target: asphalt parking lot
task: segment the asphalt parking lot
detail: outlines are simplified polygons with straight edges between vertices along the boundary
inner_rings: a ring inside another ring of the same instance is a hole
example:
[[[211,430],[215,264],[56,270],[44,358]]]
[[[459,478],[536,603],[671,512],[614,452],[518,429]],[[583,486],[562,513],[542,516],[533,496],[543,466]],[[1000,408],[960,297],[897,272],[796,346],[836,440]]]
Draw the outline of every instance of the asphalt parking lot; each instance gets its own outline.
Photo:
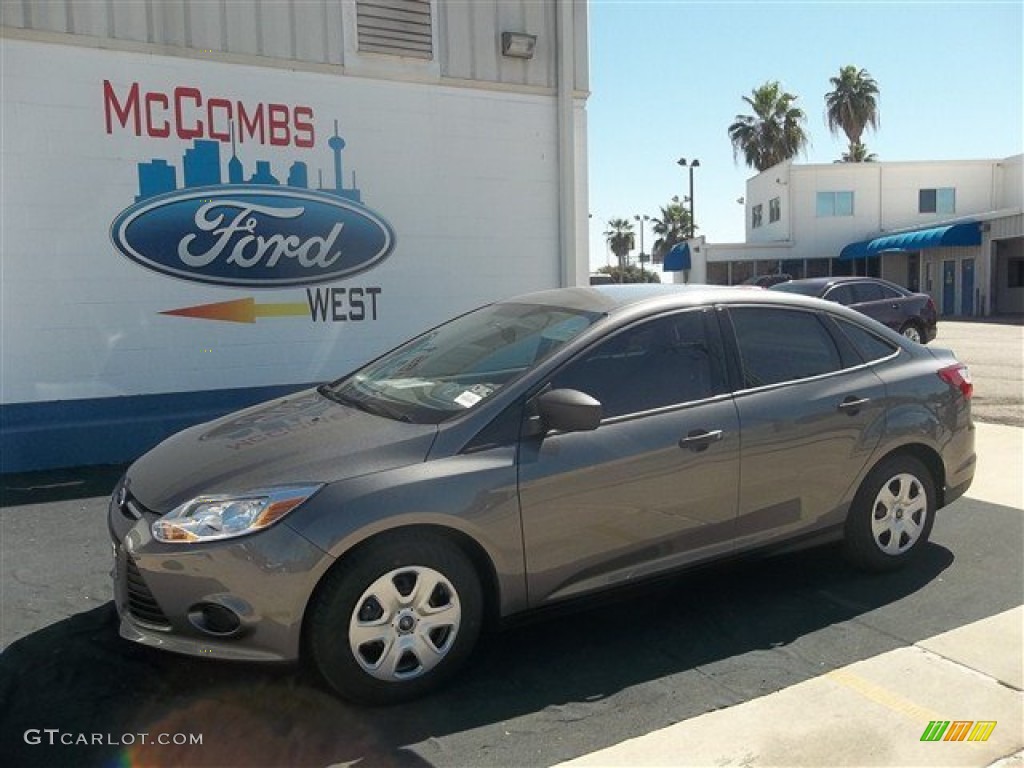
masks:
[[[1019,508],[978,498],[963,498],[939,514],[929,546],[915,567],[887,576],[867,576],[847,567],[831,546],[783,558],[694,571],[583,611],[536,621],[486,638],[467,671],[450,688],[423,701],[386,709],[358,709],[331,697],[300,669],[209,662],[167,655],[119,639],[109,583],[110,548],[105,526],[106,497],[119,469],[1,477],[2,613],[0,671],[0,745],[9,765],[177,764],[182,765],[324,765],[357,761],[370,766],[549,766],[721,709],[734,707],[1024,604],[1024,519]],[[1021,325],[943,322],[936,345],[950,347],[973,368],[977,420],[1021,426]],[[142,744],[144,738],[201,736],[202,744]],[[979,710],[949,717],[987,717]],[[782,733],[796,724],[773,723]],[[920,729],[904,738],[917,741]]]

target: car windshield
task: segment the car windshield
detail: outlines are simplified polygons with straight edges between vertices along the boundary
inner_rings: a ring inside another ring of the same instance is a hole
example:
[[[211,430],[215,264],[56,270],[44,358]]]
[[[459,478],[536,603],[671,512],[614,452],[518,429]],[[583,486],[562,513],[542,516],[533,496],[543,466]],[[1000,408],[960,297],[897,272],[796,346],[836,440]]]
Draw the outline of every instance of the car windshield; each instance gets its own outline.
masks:
[[[815,297],[821,293],[822,285],[815,283],[807,283],[795,281],[784,282],[771,286],[770,290],[792,293]]]
[[[376,414],[411,423],[439,423],[471,408],[490,397],[532,368],[602,317],[602,313],[539,304],[499,303],[484,307],[454,319],[410,341],[345,378],[320,389],[322,394],[336,401]]]

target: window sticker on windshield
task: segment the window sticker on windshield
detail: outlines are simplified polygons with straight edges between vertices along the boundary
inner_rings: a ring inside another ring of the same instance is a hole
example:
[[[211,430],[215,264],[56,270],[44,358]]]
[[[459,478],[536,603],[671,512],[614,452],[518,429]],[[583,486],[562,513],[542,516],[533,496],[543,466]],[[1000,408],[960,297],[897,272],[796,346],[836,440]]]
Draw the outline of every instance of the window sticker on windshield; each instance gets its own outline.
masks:
[[[470,408],[484,398],[472,391],[466,390],[453,401],[465,408]]]
[[[421,378],[398,378],[392,379],[382,382],[394,389],[408,389],[427,385],[429,382]]]

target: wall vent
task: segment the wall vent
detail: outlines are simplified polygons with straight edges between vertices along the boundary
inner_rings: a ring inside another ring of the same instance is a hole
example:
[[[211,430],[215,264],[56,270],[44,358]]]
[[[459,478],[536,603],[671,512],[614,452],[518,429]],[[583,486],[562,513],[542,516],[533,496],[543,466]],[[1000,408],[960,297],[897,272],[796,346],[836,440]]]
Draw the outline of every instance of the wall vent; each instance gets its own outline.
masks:
[[[431,4],[430,0],[356,0],[358,47],[359,52],[380,53],[429,60],[433,58]]]

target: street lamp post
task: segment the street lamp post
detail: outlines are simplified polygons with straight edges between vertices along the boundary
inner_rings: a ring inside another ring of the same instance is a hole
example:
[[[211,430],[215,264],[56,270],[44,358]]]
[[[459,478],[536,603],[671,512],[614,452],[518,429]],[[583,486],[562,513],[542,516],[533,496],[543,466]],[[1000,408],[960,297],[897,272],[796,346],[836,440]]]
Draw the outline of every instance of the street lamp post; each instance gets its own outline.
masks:
[[[644,234],[645,222],[649,221],[650,217],[646,214],[642,215],[636,214],[633,219],[639,223],[640,231],[640,249],[639,260],[642,279],[645,273],[643,264],[644,262]]]
[[[677,162],[678,165],[689,168],[689,188],[690,216],[689,237],[691,240],[694,236],[695,225],[694,210],[694,168],[699,167],[700,163],[698,159],[694,159],[689,164],[685,158],[680,158]]]

